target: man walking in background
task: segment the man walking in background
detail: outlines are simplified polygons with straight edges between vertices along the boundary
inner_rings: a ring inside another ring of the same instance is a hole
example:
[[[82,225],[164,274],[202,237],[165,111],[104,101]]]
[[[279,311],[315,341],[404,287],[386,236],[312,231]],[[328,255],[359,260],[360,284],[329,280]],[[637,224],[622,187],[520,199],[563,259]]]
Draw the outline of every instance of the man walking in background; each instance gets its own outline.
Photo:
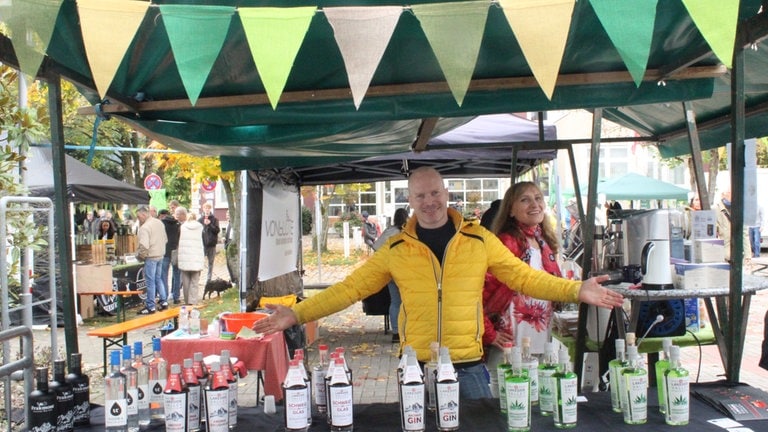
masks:
[[[198,221],[203,225],[203,231],[202,236],[205,249],[205,254],[208,265],[208,271],[206,283],[211,281],[214,262],[220,229],[219,222],[213,213],[212,204],[209,202],[205,202],[202,207],[202,214]]]
[[[162,279],[162,264],[166,246],[167,238],[164,225],[160,220],[151,216],[150,211],[147,207],[142,206],[137,209],[136,214],[140,225],[138,231],[138,242],[137,257],[144,262],[144,268],[147,291],[145,306],[138,314],[146,315],[155,313],[156,309],[163,310],[168,307],[167,298],[166,283]],[[160,300],[156,308],[155,299],[157,294]]]

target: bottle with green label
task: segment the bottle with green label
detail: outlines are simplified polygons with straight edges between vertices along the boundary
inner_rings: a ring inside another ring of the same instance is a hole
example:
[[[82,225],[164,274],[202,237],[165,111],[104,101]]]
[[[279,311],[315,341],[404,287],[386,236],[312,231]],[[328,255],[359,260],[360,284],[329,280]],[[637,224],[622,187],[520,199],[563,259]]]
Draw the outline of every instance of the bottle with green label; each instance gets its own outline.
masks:
[[[670,346],[670,363],[669,367],[664,374],[665,398],[665,420],[668,425],[687,425],[689,421],[690,402],[689,381],[689,372],[680,365],[680,348],[677,346]]]
[[[621,371],[622,389],[622,405],[624,422],[628,424],[644,424],[647,420],[647,398],[648,376],[647,371],[640,366],[640,359],[636,345],[631,345],[627,347],[627,354],[629,362],[629,366]]]
[[[559,370],[553,376],[555,383],[555,409],[553,413],[555,427],[561,429],[572,428],[576,427],[577,421],[578,376],[572,370],[569,355],[567,349],[561,349],[558,354],[559,360]]]
[[[622,412],[620,392],[620,372],[630,364],[626,361],[625,343],[624,339],[617,338],[615,341],[616,358],[609,362],[609,384],[611,400],[611,405],[614,412]]]
[[[558,369],[557,351],[555,342],[550,342],[546,344],[543,361],[538,368],[539,396],[539,407],[541,415],[548,416],[553,414],[554,408],[555,380],[551,377]]]
[[[503,361],[497,367],[496,374],[498,386],[498,390],[501,412],[505,414],[507,413],[507,404],[505,388],[506,382],[505,383],[506,372],[510,370],[511,367],[510,358],[511,360],[512,342],[505,342],[503,348]]]
[[[657,361],[655,365],[656,383],[657,393],[659,404],[659,410],[663,415],[665,412],[665,405],[663,401],[665,400],[664,387],[664,380],[665,372],[669,367],[670,363],[669,358],[670,352],[670,348],[672,345],[672,340],[669,336],[662,339],[662,357]]]
[[[522,367],[526,370],[530,380],[530,398],[531,406],[536,406],[539,402],[538,366],[539,366],[538,358],[531,354],[531,344],[530,337],[522,337]]]
[[[520,347],[515,347],[511,349],[510,367],[505,374],[505,386],[507,409],[507,428],[508,432],[525,432],[530,431],[531,425],[530,382],[527,371],[523,368],[522,359],[522,352]]]

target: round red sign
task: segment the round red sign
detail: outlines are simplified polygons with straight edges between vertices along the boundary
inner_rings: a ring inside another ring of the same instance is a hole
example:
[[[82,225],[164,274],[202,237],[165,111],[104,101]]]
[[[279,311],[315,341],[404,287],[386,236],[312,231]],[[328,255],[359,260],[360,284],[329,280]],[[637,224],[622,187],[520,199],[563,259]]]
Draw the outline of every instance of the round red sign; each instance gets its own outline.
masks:
[[[152,173],[147,176],[144,181],[144,185],[145,189],[150,190],[157,190],[162,188],[163,182],[161,178],[156,174]]]
[[[215,190],[216,186],[216,180],[204,179],[201,183],[201,189],[202,189],[207,192],[211,192]]]

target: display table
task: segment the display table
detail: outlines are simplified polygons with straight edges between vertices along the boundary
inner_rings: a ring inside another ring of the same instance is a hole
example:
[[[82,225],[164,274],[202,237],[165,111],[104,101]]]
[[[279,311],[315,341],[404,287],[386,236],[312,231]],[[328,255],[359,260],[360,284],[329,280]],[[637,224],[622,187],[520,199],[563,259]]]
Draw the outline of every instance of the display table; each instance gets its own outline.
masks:
[[[275,400],[282,400],[282,393],[281,384],[284,379],[288,369],[288,353],[286,344],[282,333],[276,333],[260,339],[247,339],[225,340],[207,337],[199,338],[172,338],[168,336],[161,338],[161,345],[162,355],[170,364],[182,364],[185,358],[192,358],[195,352],[202,352],[204,357],[210,355],[220,355],[221,351],[225,349],[229,350],[231,356],[243,362],[247,370],[263,371],[265,392],[266,394],[275,396]]]
[[[623,422],[622,414],[613,412],[611,408],[609,392],[586,393],[588,401],[578,404],[578,419],[575,431],[606,431],[619,432],[654,431],[671,431],[722,432],[726,430],[708,422],[708,420],[726,417],[725,415],[692,396],[690,422],[687,426],[667,426],[659,412],[655,392],[649,390],[648,422],[643,425],[628,425]],[[499,410],[498,399],[487,399],[478,401],[462,401],[460,408],[460,431],[507,431],[506,422]],[[355,430],[370,432],[389,432],[401,430],[398,405],[394,403],[387,404],[362,404],[354,405],[354,422]],[[280,432],[284,431],[283,406],[279,405],[276,414],[264,415],[262,407],[238,409],[238,431]],[[544,417],[537,412],[538,407],[534,407],[531,431],[556,431],[552,417]],[[92,410],[92,422],[89,430],[103,430],[103,407]],[[324,417],[315,413],[313,425],[308,431],[330,431]],[[742,424],[756,432],[768,430],[768,420],[742,422]],[[436,431],[434,414],[427,412],[427,431]],[[149,428],[148,430],[164,430],[160,425]]]

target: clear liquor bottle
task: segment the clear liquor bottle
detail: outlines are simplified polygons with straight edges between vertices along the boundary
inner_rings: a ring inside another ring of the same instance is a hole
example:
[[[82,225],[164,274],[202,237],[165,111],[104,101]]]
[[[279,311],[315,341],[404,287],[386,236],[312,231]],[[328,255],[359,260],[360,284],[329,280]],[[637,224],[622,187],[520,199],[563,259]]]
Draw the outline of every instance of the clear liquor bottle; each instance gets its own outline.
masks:
[[[110,372],[105,378],[105,430],[108,432],[127,432],[127,400],[126,377],[120,370],[121,354],[120,350],[114,350],[110,352]]]
[[[163,404],[165,412],[165,428],[166,432],[186,432],[188,428],[189,392],[181,375],[181,366],[178,364],[173,364],[170,369],[170,373],[167,379],[166,386],[163,393]]]
[[[687,425],[689,421],[690,409],[690,391],[689,372],[680,365],[680,348],[677,346],[670,346],[670,363],[669,367],[665,372],[664,378],[666,407],[665,414],[665,422],[670,425]]]
[[[143,345],[141,341],[135,341],[133,351],[134,357],[133,366],[137,372],[137,393],[138,421],[140,429],[148,427],[150,423],[149,398],[149,367],[143,358]]]
[[[66,360],[55,360],[53,365],[54,369],[53,379],[49,383],[49,390],[53,392],[56,397],[56,432],[73,432],[75,411],[74,404],[74,393],[71,385],[66,382]]]
[[[318,346],[318,361],[311,368],[311,381],[314,404],[318,413],[326,413],[327,409],[327,401],[325,387],[325,377],[328,366],[328,347],[325,343]]]
[[[153,357],[149,363],[149,400],[150,418],[152,422],[159,424],[165,421],[163,402],[163,392],[167,383],[168,369],[168,362],[162,357],[161,348],[161,340],[158,338],[152,338],[153,348]]]
[[[449,349],[446,347],[440,347],[440,353],[435,377],[436,397],[436,425],[438,431],[454,431],[459,429],[460,424],[459,409],[460,405],[459,392],[459,382],[451,360]]]
[[[424,365],[424,379],[427,396],[427,409],[430,411],[434,411],[436,406],[435,401],[435,392],[434,371],[436,371],[439,354],[439,344],[436,340],[430,343],[430,361]]]
[[[507,423],[507,432],[530,432],[531,424],[530,381],[527,371],[522,367],[522,353],[520,347],[515,347],[511,349],[510,368],[506,371],[504,380],[505,384]]]
[[[203,360],[203,356],[202,352],[195,352],[193,355],[193,367],[200,385],[201,392],[200,393],[200,416],[201,430],[205,429],[204,425],[206,421],[205,410],[205,399],[204,392],[207,387],[210,375],[206,366]]]
[[[187,416],[188,431],[193,432],[200,430],[201,404],[201,399],[202,389],[197,377],[197,374],[194,367],[194,362],[192,358],[183,359],[182,371],[181,375],[188,391],[188,418]]]
[[[626,351],[625,340],[618,337],[615,341],[616,358],[610,361],[609,362],[609,385],[611,400],[611,406],[613,411],[618,413],[622,412],[620,386],[620,372],[630,364],[626,359]]]
[[[522,348],[522,367],[527,371],[530,381],[530,398],[531,406],[536,406],[539,402],[539,395],[538,370],[539,362],[537,358],[531,354],[531,342],[529,337],[523,337],[521,342]]]
[[[556,382],[553,378],[553,374],[559,369],[556,345],[553,341],[546,344],[544,358],[538,369],[539,395],[539,407],[540,413],[544,416],[553,415],[555,407],[555,386]]]
[[[559,360],[559,370],[552,376],[555,380],[555,409],[553,413],[555,427],[560,429],[573,428],[577,425],[577,406],[578,384],[578,377],[572,370],[571,363],[567,349],[561,349],[558,354]]]
[[[57,417],[56,406],[56,395],[49,389],[48,380],[48,368],[41,367],[35,369],[36,389],[31,392],[28,397],[27,402],[31,415],[27,422],[29,432],[48,432],[56,430]]]
[[[299,366],[300,361],[294,354],[294,359],[290,361],[289,368],[283,383],[283,388],[285,405],[284,418],[286,431],[306,431],[308,427],[307,418],[307,412],[309,408],[307,401],[308,388]]]
[[[229,416],[228,412],[229,406],[229,384],[225,376],[221,371],[220,362],[213,362],[210,367],[210,373],[207,386],[204,392],[205,396],[205,415],[207,432],[227,432],[229,429]]]
[[[300,348],[294,350],[294,357],[298,362],[298,366],[300,370],[305,383],[307,389],[306,393],[307,401],[307,407],[306,411],[307,419],[307,425],[312,425],[312,412],[311,408],[312,406],[311,381],[308,373],[304,363],[304,350]]]
[[[348,381],[351,383],[353,379],[353,373],[345,357],[345,348],[343,347],[338,347],[334,350],[337,352],[339,358],[343,360],[343,367],[346,372],[348,377]]]
[[[409,356],[407,362],[401,383],[399,383],[400,401],[400,408],[401,426],[403,431],[424,431],[426,422],[425,415],[425,387],[418,362],[415,356]]]
[[[189,332],[190,320],[189,311],[186,306],[182,305],[180,309],[178,320],[178,326],[181,331],[188,334]]]
[[[648,378],[647,371],[640,366],[640,360],[636,345],[629,345],[627,348],[627,354],[629,362],[629,366],[623,369],[621,375],[622,383],[622,405],[624,422],[628,424],[644,424],[647,420],[647,396]]]
[[[336,359],[338,358],[338,354],[334,351],[335,352],[330,353],[330,358],[328,368],[326,372],[325,379],[325,386],[327,409],[327,424],[331,426],[332,418],[332,412],[329,405],[330,403],[329,399],[330,389],[330,383],[334,370],[336,366]]]
[[[130,345],[124,345],[122,348],[122,363],[121,372],[126,376],[126,392],[127,414],[127,426],[129,432],[138,432],[139,428],[138,403],[138,382],[137,371],[132,365],[133,359]]]
[[[337,356],[330,380],[328,395],[329,412],[331,419],[330,430],[336,432],[353,432],[353,389],[344,366],[344,359]]]
[[[229,406],[228,410],[229,416],[229,429],[232,430],[236,429],[238,412],[238,388],[237,377],[234,372],[234,368],[231,362],[230,351],[225,349],[221,351],[220,360],[221,371],[227,379],[229,391]]]
[[[511,369],[512,342],[505,342],[503,348],[503,360],[497,367],[496,376],[501,413],[507,414],[507,403],[505,387],[506,385],[506,372]]]
[[[90,380],[88,376],[82,373],[82,357],[81,353],[72,353],[70,357],[69,373],[66,377],[66,382],[71,385],[74,395],[74,404],[75,408],[74,421],[74,427],[90,425],[90,387],[89,389]]]
[[[670,354],[670,348],[672,345],[672,340],[669,336],[662,339],[662,357],[655,363],[655,371],[657,394],[657,399],[659,403],[659,410],[663,415],[665,412],[665,402],[664,381],[665,371],[669,368],[670,362],[669,358]]]

